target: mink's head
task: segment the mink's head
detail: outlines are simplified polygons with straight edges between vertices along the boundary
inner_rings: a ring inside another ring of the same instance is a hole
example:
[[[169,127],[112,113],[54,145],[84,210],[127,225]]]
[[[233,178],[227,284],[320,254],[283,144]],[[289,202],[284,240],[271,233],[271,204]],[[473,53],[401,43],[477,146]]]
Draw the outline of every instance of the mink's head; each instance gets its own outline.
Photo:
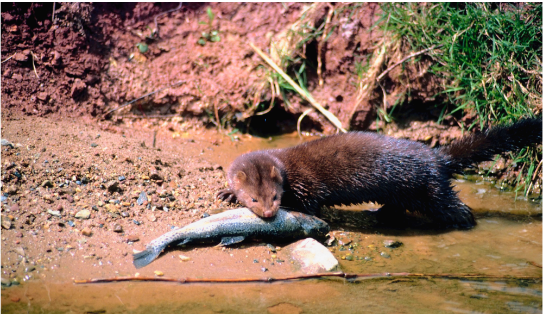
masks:
[[[228,173],[228,179],[230,187],[234,192],[238,201],[260,217],[267,218],[275,216],[280,207],[283,190],[284,173],[282,173],[283,165],[278,159],[265,152],[255,152],[242,155],[234,161]]]

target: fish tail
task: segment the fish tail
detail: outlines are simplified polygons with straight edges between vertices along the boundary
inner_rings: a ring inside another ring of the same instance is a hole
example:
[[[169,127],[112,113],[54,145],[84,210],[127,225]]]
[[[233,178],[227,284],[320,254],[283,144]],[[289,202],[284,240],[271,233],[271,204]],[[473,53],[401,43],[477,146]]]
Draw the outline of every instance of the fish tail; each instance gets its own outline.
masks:
[[[133,255],[133,262],[134,266],[138,269],[143,267],[151,263],[161,252],[163,248],[153,247],[149,247],[145,249],[146,250],[140,252]]]

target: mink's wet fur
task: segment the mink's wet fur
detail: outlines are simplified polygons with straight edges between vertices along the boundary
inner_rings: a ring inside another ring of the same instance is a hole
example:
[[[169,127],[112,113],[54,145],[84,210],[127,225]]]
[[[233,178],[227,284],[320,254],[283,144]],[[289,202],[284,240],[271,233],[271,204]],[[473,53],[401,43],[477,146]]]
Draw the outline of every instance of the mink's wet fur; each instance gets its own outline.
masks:
[[[252,152],[239,156],[229,168],[227,176],[230,188],[218,192],[218,198],[233,202],[238,201],[262,217],[273,217],[280,206],[319,216],[321,206],[348,205],[369,202],[376,202],[384,205],[377,212],[378,221],[385,222],[401,219],[407,210],[424,215],[441,227],[472,228],[476,223],[469,207],[462,203],[453,189],[450,180],[452,175],[478,162],[491,160],[495,154],[519,149],[532,144],[541,143],[542,123],[540,117],[521,120],[509,126],[502,126],[465,136],[450,145],[434,149],[418,142],[393,138],[369,132],[353,132],[329,136],[288,148]]]

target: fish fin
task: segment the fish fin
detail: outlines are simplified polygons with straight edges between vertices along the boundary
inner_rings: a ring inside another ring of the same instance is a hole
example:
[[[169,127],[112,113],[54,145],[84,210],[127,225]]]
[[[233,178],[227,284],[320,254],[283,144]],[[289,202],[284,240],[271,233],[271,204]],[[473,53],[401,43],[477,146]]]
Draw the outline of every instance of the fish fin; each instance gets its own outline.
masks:
[[[146,250],[140,252],[133,255],[133,262],[134,266],[138,269],[145,266],[149,264],[160,254],[161,250],[145,249]]]
[[[243,236],[236,236],[232,237],[222,237],[221,239],[221,243],[220,241],[219,246],[226,246],[234,244],[241,242],[245,240],[245,237]]]
[[[186,244],[192,241],[191,240],[190,238],[186,238],[180,242],[175,245],[180,246],[181,246]]]

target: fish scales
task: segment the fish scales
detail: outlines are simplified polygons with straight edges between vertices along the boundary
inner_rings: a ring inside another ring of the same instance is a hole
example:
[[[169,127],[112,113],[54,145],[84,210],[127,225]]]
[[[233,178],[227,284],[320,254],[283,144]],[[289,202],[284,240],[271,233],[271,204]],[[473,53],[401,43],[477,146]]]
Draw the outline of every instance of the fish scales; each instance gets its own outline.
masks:
[[[247,238],[283,239],[308,237],[323,238],[330,231],[327,223],[318,218],[300,213],[280,209],[275,217],[268,219],[260,218],[247,208],[238,208],[205,218],[181,228],[173,230],[151,241],[144,251],[134,254],[133,262],[136,268],[144,267],[150,263],[168,246],[174,244],[182,245],[194,241],[221,240],[221,245],[229,245],[241,242]]]

